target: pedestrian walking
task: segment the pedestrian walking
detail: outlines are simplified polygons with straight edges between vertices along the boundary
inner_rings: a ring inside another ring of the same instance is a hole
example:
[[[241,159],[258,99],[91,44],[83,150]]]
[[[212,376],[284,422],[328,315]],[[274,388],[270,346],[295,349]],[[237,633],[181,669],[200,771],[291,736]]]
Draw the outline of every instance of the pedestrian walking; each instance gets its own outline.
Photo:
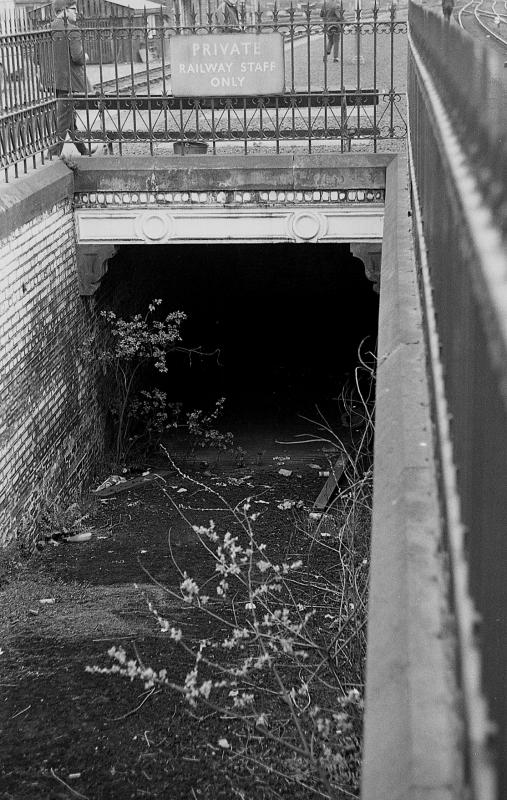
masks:
[[[442,9],[445,20],[449,23],[451,18],[454,7],[454,0],[442,0]]]
[[[55,16],[52,23],[56,96],[56,125],[59,141],[49,149],[50,155],[60,155],[68,132],[80,155],[90,155],[98,148],[95,146],[89,147],[83,142],[78,140],[76,136],[76,115],[72,98],[72,93],[86,93],[88,88],[85,66],[88,57],[84,51],[80,32],[76,24],[77,14],[76,0],[54,0],[53,9]]]
[[[225,33],[229,32],[240,31],[241,27],[239,21],[239,14],[237,4],[237,0],[223,0],[218,6],[215,13],[215,20],[217,27],[217,32],[221,32]]]
[[[325,0],[321,10],[320,15],[323,19],[325,24],[326,42],[326,54],[324,57],[324,62],[333,51],[333,61],[338,63],[339,59],[340,45],[343,31],[342,27],[344,19],[344,14],[342,2],[337,0]]]

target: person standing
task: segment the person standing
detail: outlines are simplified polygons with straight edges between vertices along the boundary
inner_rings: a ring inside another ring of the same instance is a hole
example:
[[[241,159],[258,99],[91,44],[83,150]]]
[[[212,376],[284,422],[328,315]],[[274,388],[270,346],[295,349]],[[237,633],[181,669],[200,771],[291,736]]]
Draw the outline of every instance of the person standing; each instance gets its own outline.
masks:
[[[72,93],[87,93],[87,84],[85,66],[88,57],[84,51],[80,32],[76,24],[77,18],[76,0],[54,0],[53,7],[55,17],[52,23],[56,96],[56,125],[59,141],[49,149],[49,155],[60,155],[68,132],[80,155],[90,155],[97,150],[96,146],[88,147],[84,142],[76,140],[76,116],[72,99]]]
[[[239,21],[239,14],[237,6],[237,0],[223,0],[218,6],[215,13],[215,20],[217,27],[217,32],[227,33],[228,32],[240,31],[241,27]]]
[[[337,0],[325,0],[321,10],[320,15],[323,19],[326,27],[326,33],[327,37],[326,46],[326,54],[324,57],[324,62],[333,50],[333,58],[334,62],[339,62],[339,57],[340,45],[342,37],[342,26],[344,19],[344,15],[342,3]]]

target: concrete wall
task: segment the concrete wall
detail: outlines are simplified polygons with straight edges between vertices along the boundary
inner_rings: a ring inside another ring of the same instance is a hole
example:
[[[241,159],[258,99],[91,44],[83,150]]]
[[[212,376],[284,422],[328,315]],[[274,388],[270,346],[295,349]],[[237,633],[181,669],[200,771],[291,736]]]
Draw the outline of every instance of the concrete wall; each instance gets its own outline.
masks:
[[[464,800],[466,796],[462,747],[461,699],[457,679],[454,622],[449,603],[449,582],[434,453],[435,445],[431,415],[424,327],[411,229],[408,167],[405,158],[398,155],[387,168],[385,217],[381,270],[375,440],[373,525],[368,627],[366,706],[362,800]]]
[[[76,249],[72,207],[73,173],[59,161],[2,188],[0,198],[0,546],[17,537],[25,543],[34,539],[38,517],[46,506],[56,503],[66,504],[78,494],[101,450],[102,432],[97,422],[98,414],[94,374],[80,356],[80,343],[93,328],[93,302],[79,297],[76,264]]]

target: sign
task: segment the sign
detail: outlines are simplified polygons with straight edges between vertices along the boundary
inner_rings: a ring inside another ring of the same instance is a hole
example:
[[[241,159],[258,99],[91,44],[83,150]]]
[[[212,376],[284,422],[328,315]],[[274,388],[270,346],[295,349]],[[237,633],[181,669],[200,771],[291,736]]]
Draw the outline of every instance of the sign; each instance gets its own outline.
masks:
[[[173,97],[245,96],[279,94],[284,92],[284,43],[282,33],[256,34],[226,33],[228,34],[182,35],[173,36],[170,41],[171,53],[171,83]]]

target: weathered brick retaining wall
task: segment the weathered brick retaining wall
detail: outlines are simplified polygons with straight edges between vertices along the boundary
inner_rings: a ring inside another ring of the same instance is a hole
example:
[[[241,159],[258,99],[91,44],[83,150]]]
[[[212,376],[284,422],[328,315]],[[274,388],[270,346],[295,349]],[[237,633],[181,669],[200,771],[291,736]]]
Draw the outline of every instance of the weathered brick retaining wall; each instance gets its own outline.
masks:
[[[84,482],[88,479],[101,450],[103,437],[99,419],[93,370],[80,356],[80,344],[94,324],[93,301],[79,297],[76,263],[76,249],[72,208],[73,175],[62,162],[58,162],[3,188],[0,197],[0,546],[17,537],[24,542],[32,541],[36,535],[37,522],[45,508],[67,504],[77,496]]]

